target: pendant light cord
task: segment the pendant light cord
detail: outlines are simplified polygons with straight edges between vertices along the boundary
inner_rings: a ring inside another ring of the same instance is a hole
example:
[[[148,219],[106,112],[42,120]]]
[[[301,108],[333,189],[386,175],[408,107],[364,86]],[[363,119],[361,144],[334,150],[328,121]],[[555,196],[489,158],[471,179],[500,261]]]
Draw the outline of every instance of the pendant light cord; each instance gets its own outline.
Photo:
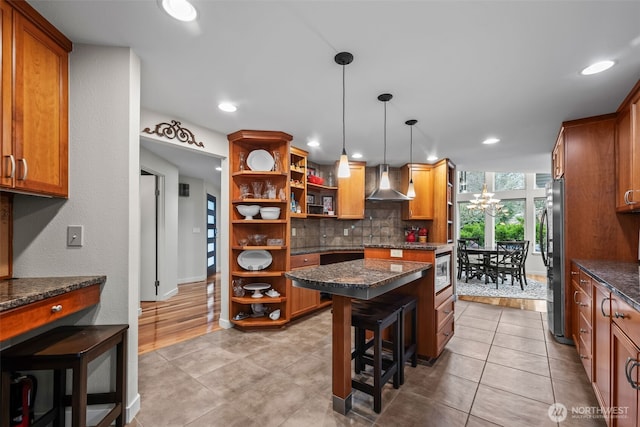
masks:
[[[343,63],[342,67],[343,71],[342,86],[342,127],[343,147],[343,151],[344,153],[346,149],[345,142],[346,137],[345,128],[345,66]]]
[[[412,133],[413,125],[410,125],[410,181],[412,181],[412,171],[413,167],[412,163],[412,153],[413,151],[412,146],[413,148]]]
[[[386,164],[386,146],[387,126],[387,101],[384,101],[384,146],[383,159],[383,163]]]

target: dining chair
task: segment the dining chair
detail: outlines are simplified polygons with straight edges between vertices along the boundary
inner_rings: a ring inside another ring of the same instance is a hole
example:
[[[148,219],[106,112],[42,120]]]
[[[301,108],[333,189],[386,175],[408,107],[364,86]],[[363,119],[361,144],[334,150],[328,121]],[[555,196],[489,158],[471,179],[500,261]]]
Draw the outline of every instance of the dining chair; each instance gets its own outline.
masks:
[[[457,280],[461,279],[463,269],[465,273],[465,282],[468,282],[470,277],[479,276],[483,271],[483,260],[476,257],[471,258],[467,250],[473,244],[477,245],[477,239],[467,238],[460,238],[457,242],[457,253],[458,267]]]
[[[523,276],[524,272],[524,265],[525,247],[529,246],[523,241],[518,241],[513,240],[509,241],[500,241],[496,242],[496,258],[489,263],[493,277],[495,277],[496,285],[496,290],[498,287],[498,279],[502,279],[503,284],[508,273],[511,277],[511,286],[516,278],[520,284],[521,289],[524,290]]]

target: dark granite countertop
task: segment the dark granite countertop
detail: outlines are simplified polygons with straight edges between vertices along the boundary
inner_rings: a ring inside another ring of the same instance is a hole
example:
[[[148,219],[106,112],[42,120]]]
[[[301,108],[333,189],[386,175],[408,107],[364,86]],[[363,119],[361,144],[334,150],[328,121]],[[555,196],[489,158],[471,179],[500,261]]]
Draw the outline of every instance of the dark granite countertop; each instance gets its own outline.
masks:
[[[286,272],[285,276],[293,281],[295,286],[322,291],[327,293],[363,299],[369,299],[418,279],[424,275],[426,271],[432,267],[432,263],[375,259],[361,259],[359,260],[349,261],[302,269]]]
[[[417,250],[432,250],[438,252],[445,250],[452,249],[454,245],[446,243],[435,243],[429,242],[425,243],[413,242],[403,242],[401,243],[373,244],[365,244],[365,248],[381,248],[394,249]]]
[[[66,293],[93,285],[97,284],[102,285],[106,282],[106,276],[76,276],[72,277],[57,277],[25,278],[0,280],[0,312],[18,307]]]
[[[364,248],[361,246],[312,246],[314,247],[292,248],[290,252],[291,255],[301,255],[305,254],[318,253],[323,254],[323,253],[346,252],[363,252]]]
[[[579,266],[585,270],[597,280],[637,310],[640,311],[640,265],[635,262],[629,262],[598,260],[572,260]]]

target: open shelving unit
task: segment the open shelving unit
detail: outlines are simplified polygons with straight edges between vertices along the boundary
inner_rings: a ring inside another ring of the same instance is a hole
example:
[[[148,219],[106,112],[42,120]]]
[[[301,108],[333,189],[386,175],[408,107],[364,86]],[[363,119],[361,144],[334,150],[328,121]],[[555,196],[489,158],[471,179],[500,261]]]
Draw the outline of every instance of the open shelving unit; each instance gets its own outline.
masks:
[[[290,244],[289,226],[291,214],[290,207],[291,185],[290,187],[289,160],[291,135],[277,131],[263,131],[241,130],[228,135],[230,163],[230,257],[229,306],[230,321],[238,327],[247,329],[270,327],[280,327],[290,321],[290,310],[287,293],[288,283],[283,274],[289,270]],[[245,160],[252,151],[261,149],[279,157],[282,163],[278,170],[251,170],[248,164],[241,164],[241,152]],[[265,295],[261,298],[253,298],[248,290],[244,296],[234,296],[233,285],[236,280],[242,280],[244,284],[261,283],[268,284],[279,293],[279,297],[273,298]],[[247,270],[238,263],[238,258],[244,251],[268,251],[273,261],[268,267],[258,270]],[[237,211],[237,205],[259,205],[263,207],[280,207],[280,213],[278,219],[263,219],[258,215],[249,221]],[[253,182],[262,182],[264,188],[267,181],[276,187],[276,198],[253,197],[243,197],[241,187],[247,185],[251,187]],[[266,234],[268,239],[281,239],[282,245],[241,245],[240,240],[245,239],[252,234]],[[265,314],[253,313],[251,304],[261,304],[266,306],[266,313],[280,308],[280,319],[272,320]],[[241,312],[251,317],[241,318],[237,317]]]

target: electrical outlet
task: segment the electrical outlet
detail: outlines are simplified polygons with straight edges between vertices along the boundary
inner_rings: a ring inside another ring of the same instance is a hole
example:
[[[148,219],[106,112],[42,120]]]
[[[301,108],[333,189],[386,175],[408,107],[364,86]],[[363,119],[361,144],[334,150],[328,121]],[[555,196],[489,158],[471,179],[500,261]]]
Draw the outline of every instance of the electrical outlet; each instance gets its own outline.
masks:
[[[68,226],[67,231],[67,247],[83,247],[83,226],[79,225],[77,226]]]
[[[343,234],[344,236],[348,236],[349,234],[349,230],[348,228],[343,230]]]
[[[296,228],[291,228],[291,233],[292,237],[295,237],[296,235]]]

